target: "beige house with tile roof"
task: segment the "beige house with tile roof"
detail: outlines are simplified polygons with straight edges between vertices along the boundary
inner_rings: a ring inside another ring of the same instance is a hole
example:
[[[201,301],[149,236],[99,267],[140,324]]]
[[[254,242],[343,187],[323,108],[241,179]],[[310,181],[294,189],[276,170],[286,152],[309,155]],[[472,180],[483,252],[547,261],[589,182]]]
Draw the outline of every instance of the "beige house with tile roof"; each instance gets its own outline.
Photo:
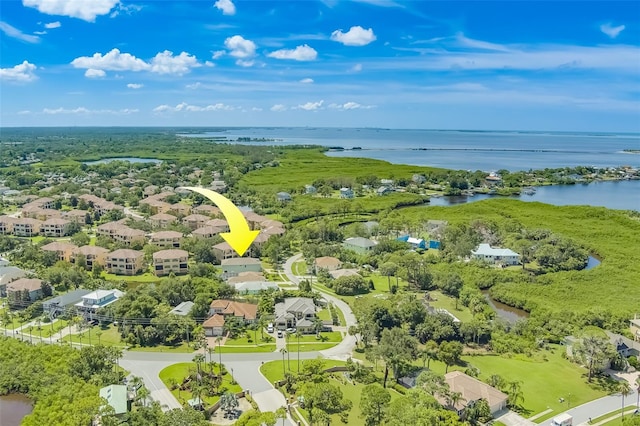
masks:
[[[445,398],[439,397],[436,399],[446,408],[456,411],[460,416],[469,404],[484,398],[488,402],[492,415],[506,408],[508,395],[478,380],[459,371],[448,372],[444,377],[446,384],[452,393],[455,392],[460,393],[463,397],[452,407]]]
[[[173,223],[177,221],[177,217],[170,214],[164,213],[160,213],[149,217],[149,221],[154,228],[166,228]]]
[[[201,214],[213,217],[220,215],[221,215],[221,210],[217,207],[205,204],[203,204],[196,207],[192,208],[192,212],[197,214]]]
[[[222,261],[224,259],[234,258],[239,257],[236,251],[226,242],[226,241],[215,245],[211,247],[214,255],[218,261]]]
[[[119,249],[106,255],[106,270],[110,273],[118,275],[134,275],[143,269],[144,252],[130,249]]]
[[[109,252],[109,250],[105,248],[97,246],[85,245],[74,250],[72,259],[76,259],[78,255],[84,255],[86,263],[86,270],[92,270],[94,264],[100,264],[104,266],[106,262],[106,257]]]
[[[197,214],[190,214],[192,215],[185,216],[182,220],[182,224],[183,224],[193,230],[203,227],[210,219],[208,216]]]
[[[26,237],[38,236],[42,223],[42,221],[36,219],[28,218],[17,218],[13,223],[13,235],[17,236]]]
[[[144,231],[127,227],[122,225],[120,228],[112,237],[115,241],[121,242],[127,245],[130,245],[136,242],[139,242],[143,244],[146,242],[146,234]]]
[[[42,235],[50,237],[62,237],[68,234],[71,222],[68,220],[57,218],[55,219],[49,219],[44,221],[41,226],[40,233]]]
[[[229,225],[227,221],[223,219],[214,219],[207,221],[204,226],[210,226],[223,229],[223,232],[229,232]]]
[[[57,256],[58,260],[70,262],[74,252],[78,248],[76,245],[66,242],[61,241],[57,241],[45,245],[41,247],[41,251],[51,252],[55,252]]]
[[[5,235],[14,233],[13,232],[13,224],[16,219],[10,216],[5,215],[1,215],[3,216],[0,216],[0,235]]]
[[[173,272],[176,275],[188,273],[188,251],[177,249],[170,249],[168,250],[163,250],[153,253],[153,270],[155,275],[158,276],[168,275]]]
[[[42,280],[33,278],[21,278],[7,284],[6,289],[7,296],[10,304],[20,305],[23,303],[29,304],[43,297],[42,288]],[[27,302],[23,300],[23,293],[26,289],[29,293],[29,301]]]
[[[151,236],[150,243],[159,247],[168,248],[180,248],[183,237],[183,234],[179,232],[175,231],[161,231],[152,234]]]
[[[64,216],[69,221],[78,223],[83,225],[86,224],[86,214],[90,212],[83,210],[72,210],[65,213]]]
[[[213,238],[217,236],[222,232],[226,232],[224,228],[209,226],[204,226],[199,228],[192,231],[191,235],[198,238]]]

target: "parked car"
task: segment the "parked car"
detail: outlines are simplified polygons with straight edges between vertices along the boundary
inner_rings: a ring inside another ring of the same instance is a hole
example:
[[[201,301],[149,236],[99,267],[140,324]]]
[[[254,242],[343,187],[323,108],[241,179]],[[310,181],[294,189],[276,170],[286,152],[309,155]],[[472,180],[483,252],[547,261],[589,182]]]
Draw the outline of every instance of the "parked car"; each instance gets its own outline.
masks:
[[[281,338],[282,336],[283,338],[283,334],[282,330],[278,330],[277,333],[277,337]]]

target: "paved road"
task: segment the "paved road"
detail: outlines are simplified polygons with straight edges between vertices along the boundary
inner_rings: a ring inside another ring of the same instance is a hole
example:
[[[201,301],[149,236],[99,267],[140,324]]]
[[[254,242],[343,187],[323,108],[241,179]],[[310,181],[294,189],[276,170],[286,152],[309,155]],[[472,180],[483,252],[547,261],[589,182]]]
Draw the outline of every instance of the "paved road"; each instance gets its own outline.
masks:
[[[286,276],[287,276],[288,280],[297,285],[300,283],[300,278],[296,276],[293,272],[293,264],[298,261],[302,258],[302,254],[300,253],[287,259],[284,264],[283,267]]]
[[[622,397],[619,393],[595,400],[573,408],[565,412],[573,416],[573,425],[587,425],[589,418],[595,418],[622,408]],[[625,407],[636,405],[637,397],[637,390],[634,389],[630,395],[624,398]],[[545,422],[542,424],[550,423],[550,422]]]

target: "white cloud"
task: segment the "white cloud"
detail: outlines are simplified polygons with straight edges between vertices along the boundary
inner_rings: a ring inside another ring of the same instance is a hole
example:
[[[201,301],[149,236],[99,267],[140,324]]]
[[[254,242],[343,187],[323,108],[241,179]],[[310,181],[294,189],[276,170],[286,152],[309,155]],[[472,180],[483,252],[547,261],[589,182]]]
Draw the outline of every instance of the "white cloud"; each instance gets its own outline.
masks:
[[[490,50],[506,52],[510,51],[510,49],[502,45],[480,40],[472,39],[467,37],[462,33],[458,33],[456,36],[456,40],[462,47],[466,47],[475,49],[486,50]]]
[[[259,107],[253,107],[252,106],[251,111],[258,112],[263,111],[263,109]]]
[[[303,109],[309,111],[313,111],[317,110],[321,108],[324,102],[325,101],[321,100],[317,102],[308,102],[304,104],[298,105],[297,109]]]
[[[134,89],[139,89],[143,87],[144,86],[143,84],[135,83],[129,83],[128,85],[127,83],[127,88]]]
[[[166,112],[179,112],[183,111],[194,112],[221,111],[231,111],[236,109],[235,107],[221,103],[212,104],[204,106],[191,105],[186,103],[187,102],[182,102],[174,107],[164,104],[157,107],[153,109],[153,112],[159,113]]]
[[[284,105],[280,104],[274,104],[270,109],[271,111],[278,112],[286,111],[287,109],[288,108]]]
[[[20,115],[28,115],[32,113],[30,110],[21,110],[23,111],[18,111],[17,114]]]
[[[30,0],[22,0],[24,6],[36,8],[40,12],[45,14],[65,16],[77,18],[90,22],[94,22],[96,17],[108,14],[114,7],[120,3],[120,0]]]
[[[101,78],[106,76],[106,72],[100,69],[96,69],[90,68],[88,69],[87,69],[84,75],[88,78]]]
[[[61,23],[58,21],[54,21],[56,22],[47,23],[43,26],[48,29],[53,29],[61,27]]]
[[[110,18],[114,18],[116,17],[121,13],[128,14],[126,15],[131,15],[136,12],[138,12],[142,10],[143,6],[132,4],[123,5],[122,3],[118,3],[117,6],[110,15]]]
[[[162,74],[169,74],[182,75],[189,72],[191,68],[197,67],[201,66],[196,57],[185,52],[181,52],[178,56],[173,56],[173,52],[166,50],[157,54],[151,61],[151,72]]]
[[[339,42],[347,46],[363,46],[368,44],[376,40],[376,37],[372,29],[373,28],[365,29],[360,26],[352,26],[348,32],[344,33],[340,30],[333,31],[331,35],[331,40]]]
[[[157,54],[149,63],[128,53],[121,53],[116,47],[106,54],[96,53],[90,57],[85,56],[74,59],[71,63],[75,68],[82,68],[98,70],[123,71],[148,71],[160,74],[169,74],[182,75],[189,72],[191,68],[197,67],[201,66],[196,57],[184,51],[175,57],[171,51],[166,50]]]
[[[218,59],[226,54],[227,53],[223,50],[221,50],[213,52],[212,57],[213,60]]]
[[[299,61],[311,61],[317,59],[317,51],[311,47],[306,44],[295,47],[295,49],[283,49],[272,52],[267,55],[267,56],[278,59],[287,59]]]
[[[615,39],[626,27],[625,25],[621,25],[614,27],[613,27],[611,23],[605,23],[600,26],[600,30],[609,37],[613,39]]]
[[[105,70],[120,71],[136,71],[147,70],[150,66],[144,61],[128,53],[121,53],[116,47],[104,55],[97,53],[90,57],[85,56],[74,59],[71,63],[75,68],[89,68]]]
[[[298,82],[305,84],[310,84],[314,83],[314,80],[310,78],[306,78],[302,79]]]
[[[214,4],[215,7],[223,12],[224,15],[235,15],[236,11],[236,7],[235,6],[231,0],[217,0]]]
[[[23,32],[5,22],[0,21],[0,30],[6,35],[13,38],[29,43],[40,43],[40,37],[23,33]]]
[[[352,72],[358,72],[362,71],[363,67],[362,64],[358,63],[351,67],[350,70]]]
[[[34,31],[34,34],[39,35],[43,35],[47,34],[47,31]]]
[[[351,101],[343,104],[339,104],[333,103],[328,106],[329,108],[333,109],[344,110],[365,109],[370,109],[374,107],[370,105],[363,105],[356,102]]]
[[[241,35],[236,35],[225,39],[225,47],[229,50],[229,54],[237,59],[236,64],[245,67],[249,67],[254,65],[254,61],[249,58],[255,57],[256,45],[253,41],[245,39]]]
[[[0,80],[4,80],[20,82],[30,82],[38,79],[34,72],[37,67],[25,60],[23,63],[17,65],[11,68],[0,68]]]
[[[197,89],[201,87],[203,83],[197,82],[192,84],[187,84],[185,87],[188,89]]]
[[[55,109],[47,108],[42,109],[42,113],[51,115],[62,114],[107,114],[126,115],[136,113],[140,111],[137,109],[131,109],[127,108],[118,110],[105,109],[99,110],[91,110],[84,107],[80,107],[73,109],[68,109],[61,107]]]

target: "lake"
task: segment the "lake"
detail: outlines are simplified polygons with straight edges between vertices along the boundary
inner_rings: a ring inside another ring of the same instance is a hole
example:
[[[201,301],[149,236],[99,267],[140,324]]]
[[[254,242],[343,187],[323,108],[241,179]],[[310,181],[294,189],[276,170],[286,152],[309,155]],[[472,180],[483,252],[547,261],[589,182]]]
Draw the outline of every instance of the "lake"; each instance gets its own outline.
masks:
[[[587,184],[559,185],[536,187],[536,192],[531,195],[524,194],[517,196],[511,197],[522,201],[531,202],[535,201],[555,205],[581,205],[600,206],[613,209],[632,210],[640,211],[640,180],[633,180],[629,181],[600,181]],[[473,196],[445,196],[431,199],[425,206],[448,206],[467,203],[501,196],[484,194],[477,194]]]
[[[333,128],[241,128],[191,134],[179,134],[184,137],[217,138],[226,137],[231,144],[239,137],[276,139],[276,142],[244,142],[245,144],[266,145],[316,145],[328,147],[336,146],[345,148],[345,151],[331,151],[326,154],[335,157],[360,157],[377,159],[399,164],[439,167],[450,169],[495,171],[505,168],[510,171],[581,166],[614,167],[625,165],[640,167],[640,155],[625,153],[624,150],[640,149],[640,134],[605,134],[553,132],[458,131]]]
[[[19,394],[10,394],[8,395],[0,396],[0,425],[5,426],[19,426],[24,417],[32,412],[32,401],[26,396]]]
[[[92,165],[105,164],[116,161],[124,161],[132,163],[155,163],[157,164],[162,162],[162,160],[150,158],[126,157],[122,157],[118,158],[105,158],[100,160],[92,161],[86,161],[82,164]]]

